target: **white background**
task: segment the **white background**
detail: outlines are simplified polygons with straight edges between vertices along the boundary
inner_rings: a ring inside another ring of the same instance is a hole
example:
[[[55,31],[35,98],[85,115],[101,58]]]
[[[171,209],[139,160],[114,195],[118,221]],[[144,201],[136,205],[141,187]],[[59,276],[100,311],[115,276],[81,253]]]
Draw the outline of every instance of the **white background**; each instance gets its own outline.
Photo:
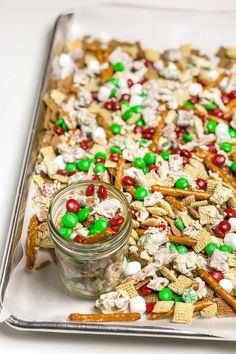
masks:
[[[30,121],[40,76],[40,72],[44,61],[44,52],[47,45],[49,32],[58,14],[64,10],[78,5],[81,0],[0,0],[0,171],[1,175],[0,188],[0,263],[6,238],[21,165]],[[114,354],[123,352],[130,353],[196,353],[236,353],[236,343],[231,343],[165,339],[114,337],[90,335],[42,333],[18,332],[0,323],[0,354],[22,353],[27,354],[56,353],[58,354],[75,351],[82,354],[86,349],[86,354],[95,353],[110,353]],[[153,4],[169,7],[236,9],[236,0],[230,0],[175,0],[153,0]],[[137,3],[142,1],[133,0]],[[127,1],[131,4],[132,0]]]

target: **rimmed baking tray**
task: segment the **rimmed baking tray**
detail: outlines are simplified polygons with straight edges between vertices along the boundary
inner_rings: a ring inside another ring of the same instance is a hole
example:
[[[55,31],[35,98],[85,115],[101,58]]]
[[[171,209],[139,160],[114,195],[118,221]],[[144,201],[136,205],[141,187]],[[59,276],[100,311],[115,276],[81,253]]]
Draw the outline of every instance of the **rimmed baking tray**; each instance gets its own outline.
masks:
[[[234,43],[233,25],[235,20],[235,13],[229,12],[213,12],[186,10],[177,10],[137,5],[88,1],[86,5],[75,11],[68,12],[58,17],[51,35],[51,40],[47,49],[48,53],[44,69],[42,74],[42,78],[34,113],[31,124],[24,158],[18,186],[8,235],[0,273],[0,310],[2,306],[4,294],[10,276],[13,252],[20,238],[26,204],[28,189],[28,179],[32,174],[37,155],[37,149],[40,133],[43,129],[43,106],[42,101],[50,75],[50,64],[56,50],[70,38],[76,35],[91,34],[103,31],[107,31],[114,37],[125,40],[140,40],[148,47],[153,47],[161,50],[165,48],[176,47],[182,43],[190,42],[211,54],[215,51],[220,44],[229,45]],[[109,324],[83,323],[28,321],[10,315],[4,322],[15,329],[37,331],[100,334],[135,336],[168,337],[178,338],[224,340],[226,338],[193,332],[186,327],[182,330],[161,328],[155,325],[142,327],[133,325],[126,326]]]

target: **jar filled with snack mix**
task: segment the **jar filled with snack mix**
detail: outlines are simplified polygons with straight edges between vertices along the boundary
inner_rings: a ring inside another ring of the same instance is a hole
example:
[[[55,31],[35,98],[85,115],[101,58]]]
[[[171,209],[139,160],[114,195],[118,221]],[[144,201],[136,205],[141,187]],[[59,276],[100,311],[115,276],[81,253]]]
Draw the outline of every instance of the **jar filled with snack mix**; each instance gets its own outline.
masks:
[[[121,282],[126,261],[126,257],[128,249],[128,241],[131,230],[131,215],[128,203],[126,197],[118,190],[109,184],[97,181],[82,181],[73,184],[65,188],[55,195],[50,206],[48,216],[48,225],[51,236],[54,241],[58,267],[62,281],[71,294],[84,297],[91,298],[96,297],[113,289]]]

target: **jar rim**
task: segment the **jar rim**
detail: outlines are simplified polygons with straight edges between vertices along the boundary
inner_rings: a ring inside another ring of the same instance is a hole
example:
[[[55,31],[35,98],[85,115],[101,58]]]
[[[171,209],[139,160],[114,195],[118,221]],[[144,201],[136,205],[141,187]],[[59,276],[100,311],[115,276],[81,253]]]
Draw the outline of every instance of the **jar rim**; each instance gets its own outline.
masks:
[[[130,232],[132,224],[131,221],[132,219],[128,201],[122,192],[120,191],[112,185],[105,182],[98,181],[92,180],[82,180],[67,186],[56,193],[50,203],[48,210],[47,223],[51,234],[54,241],[63,247],[67,248],[70,251],[79,252],[104,251],[110,248],[114,248],[111,246],[118,246],[123,239],[122,235],[123,236]],[[76,243],[72,240],[63,238],[58,231],[52,217],[52,212],[55,205],[59,198],[63,196],[66,192],[70,191],[74,191],[79,188],[87,185],[92,183],[96,186],[104,185],[110,192],[115,194],[125,208],[125,221],[119,231],[111,237],[105,240],[98,243],[90,244],[82,244]]]

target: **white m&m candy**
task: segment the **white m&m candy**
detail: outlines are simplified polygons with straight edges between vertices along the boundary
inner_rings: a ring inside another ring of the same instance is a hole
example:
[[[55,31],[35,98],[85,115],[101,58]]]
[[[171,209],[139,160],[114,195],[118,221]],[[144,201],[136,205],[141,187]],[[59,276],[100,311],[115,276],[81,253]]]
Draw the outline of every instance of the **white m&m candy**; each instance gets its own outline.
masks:
[[[140,296],[136,296],[130,299],[130,308],[131,312],[137,312],[141,314],[145,313],[146,309],[146,306],[144,298]]]
[[[226,291],[229,293],[231,292],[233,288],[233,284],[231,280],[227,279],[223,279],[219,281],[219,285]]]
[[[134,262],[129,262],[126,266],[124,272],[125,277],[131,276],[134,275],[141,270],[141,264],[137,261],[132,261]]]

